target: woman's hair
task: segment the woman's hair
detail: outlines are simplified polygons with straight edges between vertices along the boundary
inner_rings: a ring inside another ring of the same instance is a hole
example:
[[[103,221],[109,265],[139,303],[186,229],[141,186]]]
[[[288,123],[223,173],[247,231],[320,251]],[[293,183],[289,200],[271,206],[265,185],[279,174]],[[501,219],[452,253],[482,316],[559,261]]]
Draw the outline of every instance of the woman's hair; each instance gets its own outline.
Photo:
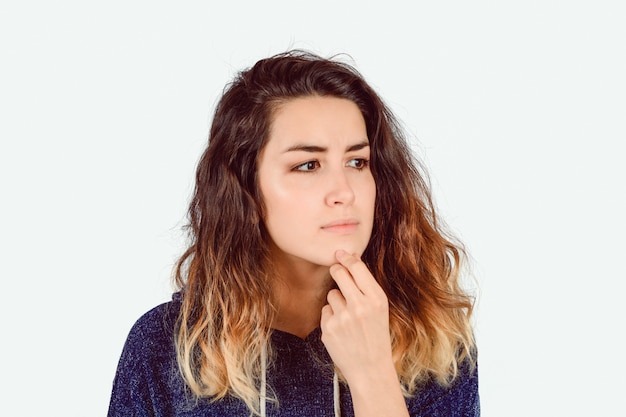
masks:
[[[459,285],[460,268],[465,257],[463,247],[445,232],[436,215],[426,175],[414,159],[399,124],[381,99],[352,66],[334,59],[327,59],[302,51],[289,51],[257,62],[252,68],[240,72],[226,88],[215,110],[207,147],[197,167],[195,191],[189,210],[190,246],[178,261],[175,278],[182,295],[182,305],[177,328],[176,343],[179,367],[189,388],[196,396],[218,399],[230,394],[240,397],[254,413],[258,411],[261,352],[268,342],[276,309],[272,301],[270,238],[264,224],[264,206],[258,184],[257,169],[259,154],[267,142],[276,108],[289,100],[308,96],[337,97],[353,101],[362,112],[371,148],[370,165],[376,185],[375,217],[371,238],[362,258],[388,296],[393,359],[406,394],[413,393],[427,378],[434,378],[445,386],[454,378],[462,361],[474,362],[474,342],[470,320],[474,302]]]

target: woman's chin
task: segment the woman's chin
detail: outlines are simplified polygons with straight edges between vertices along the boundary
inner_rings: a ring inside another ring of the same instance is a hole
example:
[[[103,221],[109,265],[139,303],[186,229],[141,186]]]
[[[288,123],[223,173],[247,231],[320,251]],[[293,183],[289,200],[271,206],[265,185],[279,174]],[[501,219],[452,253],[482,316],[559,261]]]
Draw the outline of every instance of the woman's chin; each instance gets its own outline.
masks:
[[[343,247],[338,247],[333,250],[329,253],[324,255],[323,261],[323,265],[329,267],[335,264],[339,263],[339,262],[335,254],[340,250],[350,254],[355,254],[360,257],[364,251],[360,248],[345,246]]]

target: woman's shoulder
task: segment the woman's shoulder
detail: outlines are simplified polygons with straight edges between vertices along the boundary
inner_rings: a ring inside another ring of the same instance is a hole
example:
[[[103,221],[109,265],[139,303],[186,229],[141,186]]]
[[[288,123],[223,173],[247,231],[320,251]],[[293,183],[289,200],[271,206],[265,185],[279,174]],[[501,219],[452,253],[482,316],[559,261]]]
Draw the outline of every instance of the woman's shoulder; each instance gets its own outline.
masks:
[[[477,364],[467,360],[459,364],[458,373],[456,377],[449,385],[445,386],[441,385],[433,379],[424,384],[408,402],[410,414],[412,415],[447,416],[452,417],[471,417],[480,416],[480,402],[478,384],[478,371]]]
[[[159,304],[148,311],[135,321],[129,333],[127,340],[127,347],[137,345],[143,350],[155,346],[163,346],[163,342],[171,344],[180,308],[180,297],[179,293],[174,293],[170,301]]]
[[[126,340],[118,365],[114,380],[108,416],[127,416],[154,415],[153,411],[156,409],[164,411],[155,415],[172,415],[173,399],[183,398],[183,384],[176,376],[176,359],[174,335],[180,304],[176,294],[171,301],[158,305],[141,316],[133,325]]]
[[[142,315],[134,324],[133,328],[146,329],[157,328],[163,325],[174,325],[177,319],[181,304],[181,297],[179,292],[172,294],[172,298],[170,301],[164,302],[152,308]]]

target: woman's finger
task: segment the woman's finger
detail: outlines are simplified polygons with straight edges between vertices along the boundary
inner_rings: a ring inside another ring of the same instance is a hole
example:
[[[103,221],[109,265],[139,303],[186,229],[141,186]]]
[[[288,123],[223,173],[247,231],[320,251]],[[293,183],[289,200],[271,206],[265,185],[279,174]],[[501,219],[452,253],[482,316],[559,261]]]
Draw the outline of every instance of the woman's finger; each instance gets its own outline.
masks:
[[[348,274],[352,279],[357,288],[365,295],[376,295],[380,293],[382,289],[373,276],[363,261],[358,256],[350,254],[344,251],[340,250],[336,252],[336,257],[342,266],[346,269]]]
[[[356,284],[355,280],[351,275],[347,268],[346,268],[340,264],[335,264],[330,267],[330,275],[337,284],[341,293],[346,301],[349,303],[356,301],[358,298],[363,296],[363,294]]]
[[[346,308],[346,301],[344,297],[339,289],[331,289],[327,295],[328,304],[332,307],[333,313],[336,313]]]

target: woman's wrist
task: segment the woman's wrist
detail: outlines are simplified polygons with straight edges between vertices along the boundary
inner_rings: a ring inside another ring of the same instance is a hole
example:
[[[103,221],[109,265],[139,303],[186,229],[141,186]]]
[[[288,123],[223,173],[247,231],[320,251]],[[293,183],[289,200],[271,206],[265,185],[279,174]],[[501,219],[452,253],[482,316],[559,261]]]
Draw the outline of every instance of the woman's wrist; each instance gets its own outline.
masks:
[[[350,379],[347,379],[353,403],[354,411],[356,417],[366,417],[370,416],[385,417],[408,416],[406,404],[398,377],[392,362],[382,368],[380,368],[375,372],[364,370],[365,372],[352,375]]]

